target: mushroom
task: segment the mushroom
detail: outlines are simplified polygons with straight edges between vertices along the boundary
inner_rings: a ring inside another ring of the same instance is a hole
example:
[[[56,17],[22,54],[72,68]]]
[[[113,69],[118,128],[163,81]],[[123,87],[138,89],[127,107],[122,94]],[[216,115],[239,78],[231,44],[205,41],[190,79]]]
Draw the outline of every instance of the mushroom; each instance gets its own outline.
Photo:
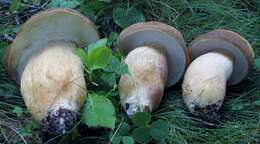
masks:
[[[189,62],[189,57],[185,42],[180,32],[175,29],[175,28],[165,24],[157,22],[147,22],[135,24],[127,28],[119,35],[118,44],[119,49],[125,56],[126,54],[125,62],[128,66],[130,74],[122,75],[119,82],[119,92],[122,106],[126,112],[126,114],[130,117],[137,112],[148,111],[154,111],[158,106],[164,93],[164,89],[176,84],[182,77]]]
[[[36,121],[42,121],[44,130],[45,131],[51,134],[63,134],[72,128],[77,120],[78,115],[77,112],[84,103],[86,95],[86,85],[84,77],[84,71],[83,64],[78,56],[73,51],[75,48],[80,47],[98,40],[99,36],[94,24],[86,17],[73,10],[60,8],[56,9],[46,10],[34,15],[23,25],[21,30],[17,35],[15,39],[6,53],[5,61],[6,69],[9,74],[21,87],[21,92],[28,110]]]
[[[254,53],[251,46],[246,39],[242,37],[236,33],[228,30],[218,29],[202,35],[198,37],[190,44],[189,49],[191,57],[192,62],[189,66],[184,76],[184,80],[182,85],[183,93],[183,99],[189,110],[189,111],[195,115],[200,116],[206,120],[211,121],[217,118],[217,113],[223,103],[226,91],[226,85],[233,85],[237,84],[243,80],[246,76],[250,68],[254,58]]]

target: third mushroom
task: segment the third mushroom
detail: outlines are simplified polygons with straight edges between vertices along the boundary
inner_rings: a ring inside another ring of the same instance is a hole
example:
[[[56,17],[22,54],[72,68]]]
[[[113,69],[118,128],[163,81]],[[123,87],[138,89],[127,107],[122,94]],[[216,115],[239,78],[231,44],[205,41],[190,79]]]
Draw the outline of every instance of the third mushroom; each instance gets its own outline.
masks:
[[[181,33],[171,26],[157,22],[148,22],[142,23],[135,24],[127,28],[119,35],[118,46],[124,55],[126,55],[125,62],[128,66],[130,74],[123,75],[120,80],[119,84],[119,88],[121,103],[127,114],[130,117],[137,112],[146,111],[152,111],[157,108],[163,95],[164,89],[173,85],[179,81],[185,71],[186,67],[189,62],[189,58],[185,43]]]
[[[233,85],[237,84],[243,80],[246,76],[250,69],[252,62],[254,58],[254,54],[250,44],[249,45],[248,41],[236,33],[228,30],[218,29],[202,35],[198,37],[190,44],[189,48],[192,62],[188,68],[185,74],[184,79],[182,86],[183,90],[183,97],[184,101],[188,108],[190,112],[196,115],[200,116],[206,120],[213,121],[216,117],[218,111],[223,103],[226,92],[226,85]]]

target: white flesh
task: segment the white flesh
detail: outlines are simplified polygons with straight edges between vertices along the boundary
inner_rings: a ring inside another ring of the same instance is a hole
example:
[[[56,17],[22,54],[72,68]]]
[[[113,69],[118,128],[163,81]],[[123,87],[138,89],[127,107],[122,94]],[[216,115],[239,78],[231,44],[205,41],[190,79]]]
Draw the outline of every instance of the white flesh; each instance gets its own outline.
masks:
[[[120,80],[119,84],[119,88],[121,103],[125,110],[128,116],[131,116],[137,112],[146,110],[151,111],[155,109],[159,104],[163,95],[164,88],[167,78],[167,63],[166,58],[162,50],[146,46],[142,46],[135,49],[129,53],[125,60],[125,61],[128,66],[131,75],[123,75]]]
[[[226,84],[233,70],[233,63],[231,59],[225,55],[215,52],[211,52],[200,56],[193,61],[188,68],[184,76],[184,80],[182,85],[183,91],[183,97],[184,101],[188,108],[192,113],[196,114],[196,111],[194,111],[195,106],[202,108],[215,104],[217,105],[217,111],[223,103],[226,91]]]
[[[74,54],[73,50],[76,46],[71,43],[57,42],[53,42],[38,55],[31,58],[25,68],[21,78],[21,92],[24,99],[27,107],[29,111],[35,119],[40,121],[46,117],[48,112],[53,109],[64,108],[69,110],[76,111],[83,105],[85,99],[86,89],[86,85],[84,77],[83,65],[79,57]]]

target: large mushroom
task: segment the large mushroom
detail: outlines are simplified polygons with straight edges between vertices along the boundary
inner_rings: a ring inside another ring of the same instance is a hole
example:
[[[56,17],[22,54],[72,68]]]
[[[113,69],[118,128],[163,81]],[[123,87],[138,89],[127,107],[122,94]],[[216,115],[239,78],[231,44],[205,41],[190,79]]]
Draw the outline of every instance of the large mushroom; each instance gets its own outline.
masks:
[[[218,111],[223,103],[226,91],[226,85],[233,85],[237,84],[243,80],[246,76],[251,66],[252,62],[254,58],[254,54],[250,44],[249,45],[248,41],[236,33],[228,30],[218,29],[202,35],[198,37],[190,44],[189,49],[191,57],[192,62],[188,68],[185,74],[184,79],[182,86],[183,90],[183,99],[189,110],[192,113],[206,119],[206,120],[213,121],[216,117]]]
[[[40,122],[42,120],[44,130],[52,134],[62,134],[71,129],[74,125],[77,119],[77,112],[84,103],[86,96],[86,85],[84,77],[84,71],[83,64],[78,56],[74,54],[73,49],[89,44],[98,40],[99,36],[94,24],[86,17],[73,10],[60,8],[56,9],[46,10],[34,15],[25,23],[8,50],[5,57],[6,69],[9,74],[21,87],[21,92],[28,110],[31,114],[33,118]]]
[[[121,103],[128,116],[132,117],[136,112],[147,111],[152,111],[157,108],[163,95],[164,89],[173,85],[179,81],[184,73],[187,65],[189,62],[189,58],[185,42],[180,32],[168,25],[157,22],[147,22],[135,24],[125,29],[120,35],[118,41],[118,46],[122,53],[126,55],[125,62],[128,66],[130,74],[123,75],[120,80],[119,84],[119,88]]]

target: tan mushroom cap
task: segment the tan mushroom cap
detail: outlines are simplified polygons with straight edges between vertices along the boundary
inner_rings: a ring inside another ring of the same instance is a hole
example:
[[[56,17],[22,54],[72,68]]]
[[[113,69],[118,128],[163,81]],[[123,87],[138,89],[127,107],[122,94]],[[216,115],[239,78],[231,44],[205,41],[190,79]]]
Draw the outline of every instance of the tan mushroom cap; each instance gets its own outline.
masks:
[[[18,83],[20,83],[20,79],[23,71],[27,63],[31,56],[35,55],[45,47],[51,41],[67,41],[75,43],[75,45],[79,47],[89,44],[98,40],[99,39],[99,35],[94,24],[86,17],[74,10],[61,8],[45,10],[32,16],[32,17],[27,20],[25,24],[23,24],[21,31],[17,35],[15,39],[11,45],[8,49],[5,56],[5,63],[6,69],[10,76]]]
[[[168,66],[168,78],[167,82],[166,87],[170,87],[179,81],[182,77],[184,73],[189,62],[189,57],[188,52],[185,41],[184,41],[183,37],[180,32],[173,27],[163,23],[155,22],[146,22],[142,23],[138,23],[130,26],[121,32],[117,43],[120,50],[125,56],[131,51],[136,48],[140,46],[149,45],[159,45],[165,48]]]
[[[233,85],[237,84],[243,80],[245,78],[249,71],[254,59],[254,53],[252,48],[248,41],[244,38],[242,37],[238,34],[232,31],[221,29],[217,29],[202,35],[193,40],[189,47],[190,54],[191,58],[191,60],[193,60],[199,56],[212,51],[219,50],[224,51],[233,58],[234,66],[233,72],[228,81],[228,85]]]

